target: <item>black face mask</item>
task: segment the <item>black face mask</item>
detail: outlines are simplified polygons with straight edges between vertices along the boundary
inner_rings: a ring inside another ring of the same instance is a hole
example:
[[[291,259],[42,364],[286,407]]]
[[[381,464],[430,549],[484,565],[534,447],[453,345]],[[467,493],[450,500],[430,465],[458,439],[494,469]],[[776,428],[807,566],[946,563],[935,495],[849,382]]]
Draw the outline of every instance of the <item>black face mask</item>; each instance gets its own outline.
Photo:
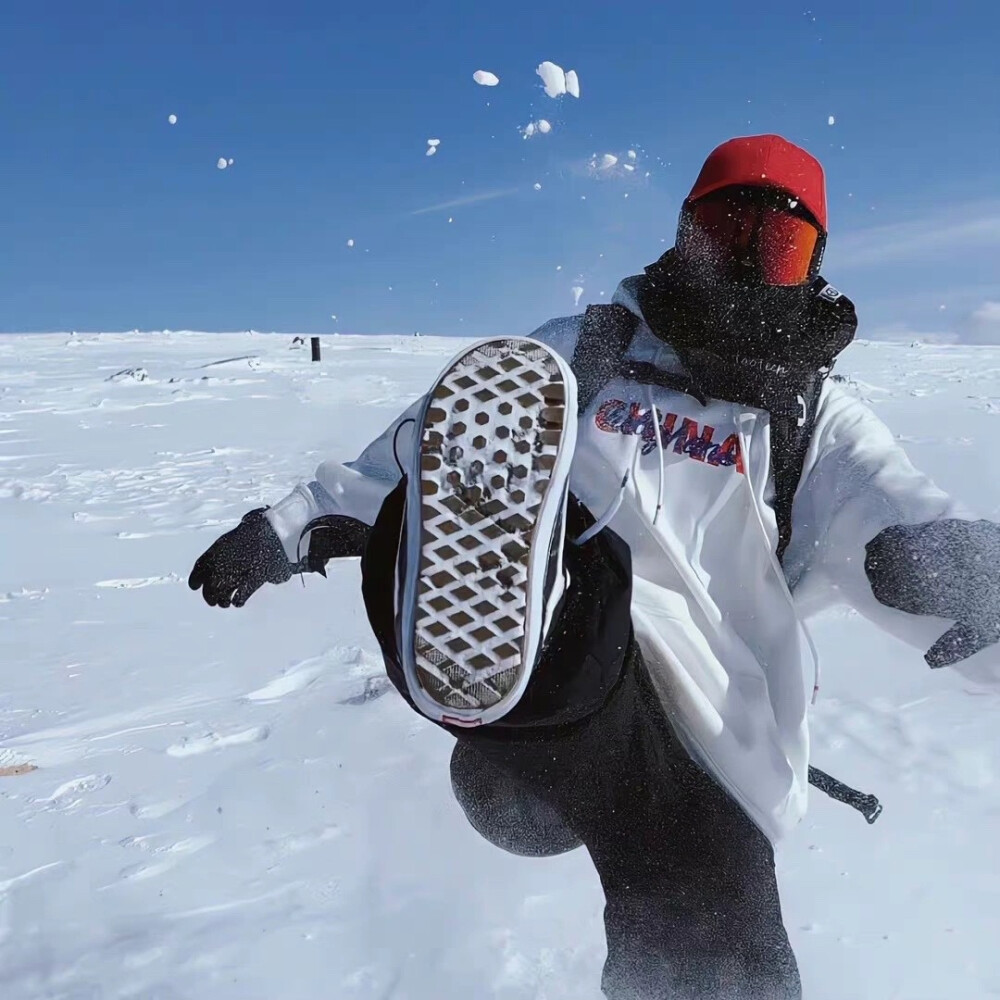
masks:
[[[854,306],[846,296],[820,295],[827,283],[821,278],[800,286],[770,286],[749,281],[719,281],[688,265],[672,250],[648,267],[639,298],[643,315],[654,333],[674,348],[695,384],[705,395],[781,413],[797,412],[798,396],[811,392],[831,368],[837,356],[853,339],[857,324]]]

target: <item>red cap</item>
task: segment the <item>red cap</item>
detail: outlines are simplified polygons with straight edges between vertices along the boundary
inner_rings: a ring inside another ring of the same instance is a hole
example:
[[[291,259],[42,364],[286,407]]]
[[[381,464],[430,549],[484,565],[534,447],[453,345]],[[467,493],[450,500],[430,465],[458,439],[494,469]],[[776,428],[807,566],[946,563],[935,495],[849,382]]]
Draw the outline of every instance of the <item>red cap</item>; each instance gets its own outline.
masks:
[[[778,135],[765,135],[734,138],[717,147],[708,157],[688,198],[691,202],[722,188],[735,185],[778,189],[798,200],[815,218],[825,233],[827,229],[827,208],[823,168],[817,159],[804,150]]]

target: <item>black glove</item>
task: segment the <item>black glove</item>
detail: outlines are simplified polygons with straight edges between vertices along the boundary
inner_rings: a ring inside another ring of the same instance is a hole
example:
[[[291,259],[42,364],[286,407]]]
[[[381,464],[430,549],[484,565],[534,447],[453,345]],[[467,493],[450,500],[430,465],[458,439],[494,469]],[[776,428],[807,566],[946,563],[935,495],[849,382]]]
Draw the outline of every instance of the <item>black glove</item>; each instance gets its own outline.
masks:
[[[875,597],[881,604],[915,614],[932,615],[953,620],[956,624],[938,639],[924,657],[931,668],[949,666],[1000,640],[1000,525],[984,520],[944,519],[917,525],[895,525],[884,530],[866,546],[865,569]]]
[[[258,508],[244,515],[239,525],[215,541],[196,561],[188,581],[192,590],[202,589],[203,599],[211,606],[242,607],[251,595],[266,582],[280,584],[291,578],[294,568],[287,558],[281,541],[264,515],[265,508]]]
[[[296,571],[317,572],[326,577],[325,568],[326,562],[332,558],[360,557],[364,551],[368,536],[371,530],[370,526],[359,520],[345,515],[324,515],[309,522],[302,533],[302,537],[309,533],[309,548],[306,556],[296,568]]]

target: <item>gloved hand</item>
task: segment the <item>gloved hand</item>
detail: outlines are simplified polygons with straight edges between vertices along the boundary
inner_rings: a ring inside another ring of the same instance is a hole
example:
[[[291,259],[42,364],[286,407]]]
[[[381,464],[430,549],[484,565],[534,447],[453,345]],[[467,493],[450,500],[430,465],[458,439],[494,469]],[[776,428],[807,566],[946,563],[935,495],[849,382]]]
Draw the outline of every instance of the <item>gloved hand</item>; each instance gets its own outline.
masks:
[[[242,607],[251,595],[265,583],[280,584],[290,579],[294,570],[285,553],[283,545],[264,514],[265,508],[258,508],[244,515],[239,525],[216,540],[196,561],[188,581],[192,590],[202,589],[202,597],[211,606],[230,607]]]
[[[895,525],[887,528],[867,544],[865,568],[874,596],[884,605],[915,614],[932,615],[953,620],[955,624],[942,635],[925,655],[925,661],[933,668],[953,665],[1000,640],[1000,525],[984,520],[943,519],[916,525]]]

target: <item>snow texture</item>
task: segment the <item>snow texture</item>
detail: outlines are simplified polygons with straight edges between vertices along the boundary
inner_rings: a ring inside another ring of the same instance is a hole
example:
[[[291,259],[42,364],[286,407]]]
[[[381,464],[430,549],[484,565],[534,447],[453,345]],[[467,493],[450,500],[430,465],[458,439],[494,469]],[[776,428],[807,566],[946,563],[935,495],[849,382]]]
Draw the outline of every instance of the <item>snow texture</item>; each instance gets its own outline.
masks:
[[[481,86],[494,87],[498,85],[500,81],[498,76],[491,72],[483,70],[477,70],[473,75],[474,81]]]
[[[357,559],[329,565],[329,575],[262,588],[241,611],[208,608],[184,583],[194,559],[249,509],[277,500],[326,457],[350,459],[420,393],[465,340],[434,337],[324,337],[324,363],[287,349],[289,337],[251,334],[0,335],[0,616],[5,670],[0,712],[0,960],[3,999],[72,998],[439,1000],[442,995],[490,1000],[597,1000],[604,953],[601,889],[584,850],[545,860],[508,856],[479,838],[453,800],[447,771],[452,739],[408,709],[385,679],[360,598]],[[824,665],[823,692],[811,715],[815,765],[882,798],[886,812],[874,826],[817,793],[802,827],[776,852],[784,914],[810,1000],[987,1000],[1000,990],[1000,870],[995,863],[1000,774],[996,695],[974,689],[953,671],[929,671],[915,652],[844,611],[813,624]],[[889,423],[920,468],[989,517],[1000,511],[1000,348],[861,343],[847,350],[836,372]],[[108,381],[114,374],[142,369],[149,377]]]
[[[178,118],[176,114],[170,114],[167,119],[169,124],[173,125],[177,124]]]
[[[230,165],[230,161],[223,157],[220,157],[218,160],[216,165],[219,170],[225,170]]]

